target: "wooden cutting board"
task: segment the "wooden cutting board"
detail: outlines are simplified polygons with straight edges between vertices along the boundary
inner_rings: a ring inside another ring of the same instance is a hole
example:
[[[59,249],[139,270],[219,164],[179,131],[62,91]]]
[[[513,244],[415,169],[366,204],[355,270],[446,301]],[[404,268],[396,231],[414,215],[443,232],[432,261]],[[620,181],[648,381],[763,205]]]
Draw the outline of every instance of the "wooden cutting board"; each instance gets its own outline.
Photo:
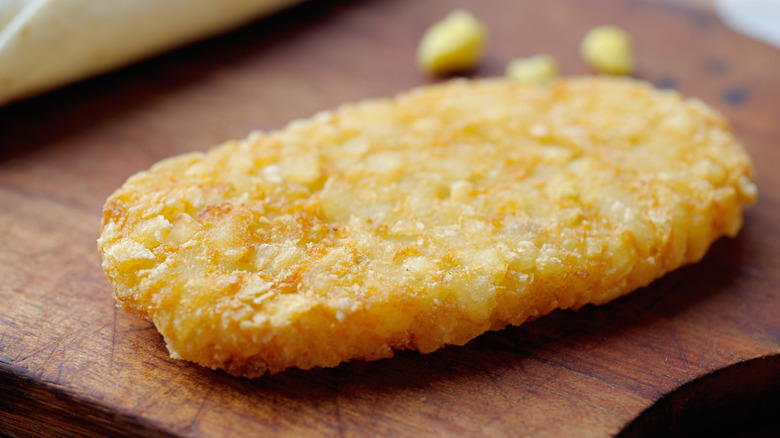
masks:
[[[590,0],[530,1],[313,0],[230,34],[0,110],[0,433],[15,436],[61,435],[234,436],[401,436],[416,435],[602,437],[617,434],[644,410],[655,405],[627,434],[657,433],[679,421],[684,412],[705,410],[715,422],[720,399],[765,404],[780,388],[777,359],[747,360],[780,354],[780,52],[724,29],[704,2]],[[534,322],[485,335],[461,347],[452,346],[428,355],[399,351],[394,358],[373,362],[355,361],[332,369],[296,370],[252,380],[237,378],[169,358],[162,340],[150,323],[116,308],[96,250],[103,201],[132,174],[167,156],[206,148],[229,138],[242,138],[252,129],[271,129],[346,101],[387,95],[433,81],[414,66],[416,44],[424,28],[456,7],[468,7],[491,31],[487,56],[477,75],[501,75],[508,59],[542,53],[555,55],[564,74],[588,73],[577,54],[581,37],[592,26],[609,23],[621,25],[635,37],[640,78],[700,98],[728,115],[756,162],[760,201],[747,212],[745,226],[738,238],[719,240],[700,263],[680,269],[639,291],[601,307],[588,306],[577,312],[559,311]],[[692,384],[699,377],[735,364],[742,364]],[[707,385],[724,375],[731,384]]]

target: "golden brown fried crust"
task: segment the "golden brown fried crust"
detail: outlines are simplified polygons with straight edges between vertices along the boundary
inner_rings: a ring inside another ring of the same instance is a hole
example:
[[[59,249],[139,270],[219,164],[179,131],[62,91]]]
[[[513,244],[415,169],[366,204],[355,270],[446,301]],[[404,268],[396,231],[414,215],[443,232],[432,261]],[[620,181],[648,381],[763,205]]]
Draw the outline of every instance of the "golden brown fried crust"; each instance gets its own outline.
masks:
[[[484,331],[521,323],[556,309],[604,303],[637,288],[682,265],[699,260],[713,240],[738,233],[743,207],[756,199],[750,160],[722,117],[703,104],[634,80],[590,77],[561,80],[545,88],[499,80],[455,81],[411,91],[392,99],[362,102],[291,123],[282,131],[254,134],[245,140],[227,142],[205,154],[195,153],[168,159],[130,178],[106,203],[99,247],[119,305],[155,322],[173,356],[238,375],[255,376],[292,367],[334,366],[352,358],[374,359],[391,356],[393,349],[407,348],[430,352],[446,344],[463,344]]]

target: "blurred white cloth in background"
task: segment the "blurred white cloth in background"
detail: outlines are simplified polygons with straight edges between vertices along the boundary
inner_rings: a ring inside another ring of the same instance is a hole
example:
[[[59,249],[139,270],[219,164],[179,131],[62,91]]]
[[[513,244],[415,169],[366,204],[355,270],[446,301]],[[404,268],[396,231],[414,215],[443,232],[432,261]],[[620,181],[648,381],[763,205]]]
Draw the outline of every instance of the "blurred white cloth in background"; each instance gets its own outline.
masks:
[[[0,0],[0,105],[80,79],[108,71],[185,43],[225,31],[301,0]]]
[[[716,9],[721,19],[729,27],[750,37],[757,39],[780,49],[780,0],[716,0]]]

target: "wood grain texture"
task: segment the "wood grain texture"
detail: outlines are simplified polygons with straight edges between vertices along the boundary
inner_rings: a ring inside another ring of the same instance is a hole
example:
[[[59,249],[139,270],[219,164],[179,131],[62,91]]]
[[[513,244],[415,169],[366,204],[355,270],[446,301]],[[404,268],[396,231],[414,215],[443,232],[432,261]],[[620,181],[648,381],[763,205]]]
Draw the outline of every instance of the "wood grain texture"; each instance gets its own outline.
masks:
[[[664,395],[712,371],[753,358],[780,354],[780,177],[776,171],[780,163],[780,52],[726,30],[706,9],[648,0],[532,1],[348,1],[314,0],[243,29],[26,102],[0,109],[0,432],[15,436],[62,435],[238,436],[264,434],[280,436],[378,436],[419,435],[600,437],[613,435]],[[271,129],[342,102],[387,95],[436,80],[417,71],[413,60],[418,37],[428,24],[459,6],[470,8],[491,30],[488,54],[477,75],[500,75],[508,59],[540,53],[556,55],[565,74],[587,73],[577,54],[580,37],[592,26],[614,22],[635,35],[639,77],[702,99],[725,113],[755,159],[760,201],[747,212],[745,228],[737,238],[718,241],[702,262],[683,268],[609,305],[557,312],[531,323],[482,336],[463,347],[448,347],[429,355],[399,351],[394,358],[373,362],[355,361],[332,369],[296,370],[254,380],[235,378],[169,358],[161,338],[149,323],[116,309],[96,248],[102,203],[127,177],[170,155],[206,148],[229,138],[243,138],[251,129]]]

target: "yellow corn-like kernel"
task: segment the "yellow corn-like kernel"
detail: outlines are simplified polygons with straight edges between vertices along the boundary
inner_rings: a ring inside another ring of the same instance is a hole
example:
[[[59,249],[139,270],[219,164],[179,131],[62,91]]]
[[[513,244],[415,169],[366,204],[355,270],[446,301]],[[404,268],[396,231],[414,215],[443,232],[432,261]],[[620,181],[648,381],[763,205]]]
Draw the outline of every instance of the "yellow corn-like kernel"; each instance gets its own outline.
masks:
[[[545,84],[556,78],[558,74],[558,68],[555,59],[551,56],[542,54],[526,58],[520,58],[511,60],[507,66],[506,75],[510,78],[519,81],[540,84]]]
[[[625,31],[615,26],[601,26],[591,29],[585,36],[581,45],[581,54],[587,64],[597,72],[616,75],[626,75],[632,73],[634,66],[631,38]]]
[[[438,75],[471,70],[477,66],[481,59],[486,38],[486,30],[483,24],[467,11],[463,10],[456,10],[440,21],[428,28],[421,39],[418,49],[418,63],[422,69],[430,73]]]

